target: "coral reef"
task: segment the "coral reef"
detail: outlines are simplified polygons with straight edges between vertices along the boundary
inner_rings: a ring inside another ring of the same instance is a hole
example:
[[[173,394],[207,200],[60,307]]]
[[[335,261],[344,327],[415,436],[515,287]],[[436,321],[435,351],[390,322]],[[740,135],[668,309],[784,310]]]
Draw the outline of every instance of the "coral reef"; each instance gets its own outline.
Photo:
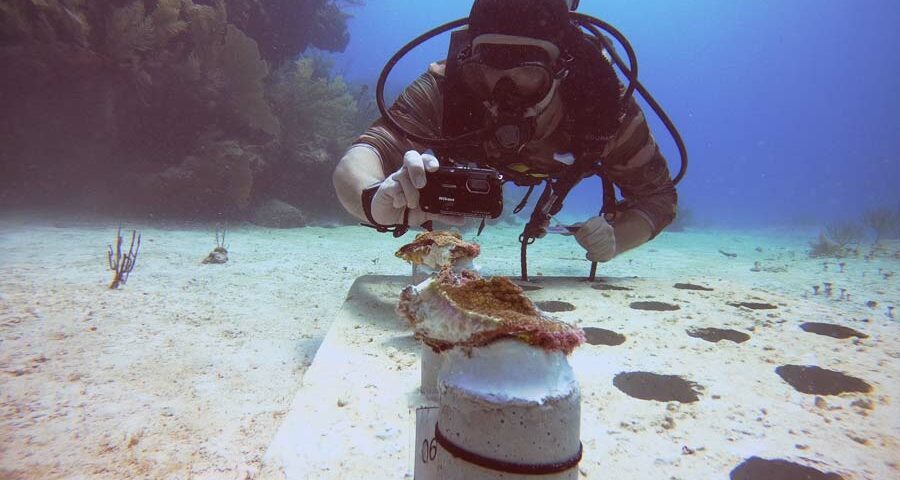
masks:
[[[138,209],[166,213],[225,213],[247,217],[250,203],[263,202],[288,189],[287,180],[322,176],[316,170],[328,170],[338,150],[350,140],[348,125],[360,122],[355,89],[330,76],[328,65],[304,69],[312,61],[300,61],[302,75],[291,76],[292,84],[273,85],[273,72],[310,46],[340,51],[347,44],[346,13],[341,9],[357,1],[309,0],[122,0],[107,2],[9,0],[0,4],[0,77],[5,107],[0,119],[0,134],[4,139],[0,180],[4,198],[70,204],[73,197],[87,197],[95,204],[121,206],[123,198],[131,200]],[[279,98],[291,97],[297,100],[276,113],[272,91],[277,88]],[[214,153],[223,149],[245,152],[237,155]]]
[[[874,242],[876,245],[882,239],[890,236],[900,234],[900,211],[897,211],[882,207],[873,209],[868,211],[864,214],[864,224],[871,229],[875,235]]]
[[[330,78],[326,75],[331,65],[318,57],[303,57],[276,72],[271,93],[272,102],[277,106],[276,111],[285,131],[281,140],[292,161],[302,163],[327,164],[333,155],[341,153],[349,140],[361,132],[351,130],[349,122],[356,114],[356,102],[350,90],[340,77]]]
[[[254,184],[254,176],[268,167],[260,155],[251,148],[233,140],[221,140],[209,143],[202,143],[198,150],[184,159],[179,165],[169,167],[158,173],[140,179],[138,193],[142,204],[172,211],[178,208],[181,212],[198,214],[223,212],[242,211],[249,206]]]
[[[234,111],[249,127],[257,129],[274,136],[280,132],[280,125],[278,120],[271,111],[263,90],[264,80],[269,74],[266,62],[260,58],[256,43],[232,25],[227,25],[222,58],[222,68],[227,81],[225,91]]]
[[[480,251],[479,245],[463,241],[460,233],[445,231],[419,233],[412,242],[401,247],[394,255],[414,265],[424,265],[434,270],[440,270],[445,267],[449,267],[461,262],[469,261],[479,255]]]
[[[864,234],[861,225],[851,222],[832,223],[826,227],[825,232],[828,238],[843,248],[847,248],[849,245],[857,243],[863,238]]]
[[[810,243],[811,249],[809,255],[813,258],[825,257],[840,258],[845,257],[855,252],[855,250],[851,249],[851,245],[858,244],[860,240],[864,237],[864,232],[861,226],[855,223],[849,222],[833,223],[827,226],[823,232],[821,232],[817,240]]]
[[[345,23],[350,16],[341,9],[341,5],[348,6],[361,4],[360,0],[345,0],[338,2],[331,0],[308,0],[304,1],[288,0],[225,0],[229,14],[229,21],[256,41],[263,58],[272,65],[280,65],[312,46],[322,50],[342,51],[350,40]]]
[[[304,210],[327,216],[342,216],[344,212],[336,198],[331,178],[333,170],[351,141],[377,117],[367,97],[367,89],[351,87],[340,78],[329,75],[331,64],[320,56],[307,56],[285,65],[273,74],[270,91],[270,97],[282,127],[280,140],[282,153],[278,166],[279,175],[273,190],[274,195],[291,204],[303,206]],[[361,102],[364,108],[357,107]]]
[[[117,237],[115,251],[112,246],[108,246],[108,266],[110,270],[114,272],[114,277],[109,286],[110,289],[117,289],[126,283],[129,275],[133,271],[139,251],[142,236],[133,230],[129,250],[126,252],[122,250],[123,240],[120,226],[117,230]]]
[[[810,251],[809,256],[813,258],[829,257],[834,258],[839,258],[845,256],[844,249],[835,243],[829,240],[825,233],[821,232],[817,240],[810,242],[811,251]]]
[[[215,236],[216,246],[201,263],[204,264],[225,264],[228,260],[228,252],[225,243],[225,238],[227,231],[227,225],[223,225],[217,224]]]
[[[474,272],[466,271],[455,273],[449,269],[445,269],[435,278],[429,279],[417,286],[410,286],[402,291],[396,311],[413,325],[417,337],[436,351],[446,350],[455,346],[472,347],[487,345],[499,339],[512,337],[548,350],[569,353],[586,339],[581,329],[545,315],[525,296],[523,290],[505,277],[482,278]]]
[[[272,199],[258,206],[252,217],[254,223],[258,225],[273,228],[291,228],[302,227],[307,224],[307,220],[304,214],[297,208],[285,202],[276,199]]]

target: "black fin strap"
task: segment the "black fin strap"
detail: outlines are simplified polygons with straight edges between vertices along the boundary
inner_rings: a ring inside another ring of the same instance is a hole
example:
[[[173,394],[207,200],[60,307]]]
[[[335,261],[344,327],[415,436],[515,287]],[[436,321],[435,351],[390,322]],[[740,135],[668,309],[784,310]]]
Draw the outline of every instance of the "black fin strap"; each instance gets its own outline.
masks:
[[[520,213],[526,205],[529,198],[535,187],[534,183],[533,185],[530,185],[526,194],[513,210],[513,213],[516,214]]]
[[[409,213],[409,209],[404,209],[402,224],[384,225],[377,223],[372,216],[371,208],[373,199],[381,184],[380,182],[362,190],[361,200],[364,213],[367,219],[370,223],[361,223],[362,226],[373,228],[377,231],[382,233],[391,232],[395,238],[398,238],[406,233],[409,229],[408,221]]]
[[[476,236],[480,236],[486,224],[486,218],[482,216],[480,224],[477,231]]]
[[[443,435],[436,423],[435,428],[435,439],[442,448],[455,457],[474,465],[491,470],[506,473],[528,475],[544,475],[563,472],[577,466],[583,456],[583,445],[579,442],[578,452],[573,456],[562,461],[538,464],[527,464],[489,458],[468,450],[454,443]]]

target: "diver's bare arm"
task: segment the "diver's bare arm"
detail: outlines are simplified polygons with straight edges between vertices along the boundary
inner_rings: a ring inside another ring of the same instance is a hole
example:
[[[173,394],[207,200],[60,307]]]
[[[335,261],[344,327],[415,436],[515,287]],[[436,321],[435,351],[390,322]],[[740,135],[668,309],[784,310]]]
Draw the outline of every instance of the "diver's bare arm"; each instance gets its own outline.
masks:
[[[639,212],[632,210],[626,210],[617,214],[614,220],[614,232],[616,243],[616,255],[646,243],[652,237],[652,226]]]
[[[363,221],[367,221],[361,204],[362,190],[377,182],[384,180],[386,176],[383,170],[380,158],[374,150],[365,145],[354,145],[344,155],[337,166],[333,175],[333,182],[338,197],[341,203],[348,212]]]

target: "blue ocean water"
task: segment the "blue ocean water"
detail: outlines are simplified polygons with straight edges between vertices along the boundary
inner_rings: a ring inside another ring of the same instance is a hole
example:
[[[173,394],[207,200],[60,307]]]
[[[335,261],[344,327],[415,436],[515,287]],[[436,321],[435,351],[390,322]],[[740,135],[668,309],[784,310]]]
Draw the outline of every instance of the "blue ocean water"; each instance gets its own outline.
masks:
[[[316,202],[332,205],[331,169],[345,146],[315,135],[340,133],[322,112],[352,116],[309,86],[321,80],[284,58],[297,74],[274,82],[268,98],[285,120],[284,151],[264,144],[236,114],[265,103],[230,104],[239,85],[263,100],[262,54],[269,29],[307,34],[279,18],[243,36],[233,28],[242,16],[201,15],[222,2],[205,0],[87,2],[18,0],[0,6],[0,230],[0,478],[411,478],[417,450],[420,345],[397,306],[412,269],[394,253],[415,236],[394,237],[317,213]],[[629,37],[640,59],[641,78],[681,130],[692,158],[680,199],[703,227],[663,235],[596,268],[597,281],[584,282],[592,267],[572,236],[548,235],[529,247],[527,297],[548,314],[584,329],[589,339],[570,357],[582,387],[580,476],[634,480],[650,478],[807,478],[812,467],[850,479],[900,478],[896,459],[900,346],[895,308],[899,304],[900,240],[852,242],[825,255],[813,255],[818,229],[835,220],[856,219],[871,207],[900,207],[897,123],[900,3],[895,0],[584,0],[579,10],[610,22]],[[472,0],[323,0],[351,10],[349,46],[333,58],[335,71],[355,84],[373,85],[385,61],[408,40],[440,24],[467,15]],[[477,236],[471,227],[462,235],[482,246],[475,268],[483,276],[520,276],[520,226],[498,222]],[[136,267],[127,284],[110,290],[112,248],[118,228],[143,235]],[[398,65],[387,89],[394,94],[447,52],[447,34],[420,47]],[[147,37],[179,32],[189,14],[212,31],[207,70],[181,37],[147,47]],[[585,219],[599,208],[599,182],[590,179],[571,194],[562,221]],[[632,387],[669,378],[653,390],[686,385],[693,396],[647,397]],[[678,167],[677,150],[660,123],[647,115],[674,174]],[[229,4],[291,8],[320,1],[230,0]],[[229,249],[227,264],[201,263],[216,245]],[[862,387],[836,395],[817,389],[835,380]],[[224,51],[237,53],[230,78],[217,62]],[[180,11],[183,17],[151,13],[153,4]],[[116,52],[123,57],[110,64],[94,61]],[[795,473],[773,477],[773,463]],[[124,41],[106,43],[105,29]],[[796,382],[807,372],[822,381]],[[278,88],[300,77],[296,90]],[[339,100],[349,91],[332,86]],[[60,205],[49,212],[27,208]]]
[[[641,80],[662,105],[684,137],[690,156],[689,174],[679,188],[681,208],[691,209],[697,221],[732,226],[755,226],[822,223],[859,219],[868,208],[900,206],[900,120],[900,96],[896,91],[900,60],[896,47],[900,42],[900,2],[888,0],[793,0],[788,2],[772,0],[686,0],[682,1],[584,0],[577,10],[611,23],[628,37],[638,56]],[[371,1],[351,9],[350,42],[345,52],[334,56],[336,71],[352,81],[373,84],[386,60],[407,41],[437,25],[468,15],[470,1]],[[398,88],[418,76],[429,62],[445,57],[448,38],[446,34],[419,47],[398,64],[388,83]],[[588,180],[579,185],[567,201],[567,211],[588,215],[599,207],[599,182]],[[678,168],[677,150],[660,122],[654,120],[653,129],[674,174]]]

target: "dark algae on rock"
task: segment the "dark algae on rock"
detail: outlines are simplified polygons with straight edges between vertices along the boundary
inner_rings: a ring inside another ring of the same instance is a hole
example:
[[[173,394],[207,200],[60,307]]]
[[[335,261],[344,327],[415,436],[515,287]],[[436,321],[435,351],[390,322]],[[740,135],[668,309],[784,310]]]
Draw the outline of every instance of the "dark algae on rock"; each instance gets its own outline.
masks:
[[[815,322],[807,322],[800,325],[801,330],[808,332],[840,339],[855,337],[863,339],[869,336],[851,328],[839,325]]]
[[[842,476],[835,473],[825,473],[813,468],[781,459],[770,460],[757,457],[751,457],[730,472],[730,480],[845,480]]]
[[[697,390],[703,388],[679,376],[673,375],[663,375],[647,372],[622,372],[615,376],[613,383],[620,390],[633,398],[666,402],[674,401],[684,403],[697,402],[699,398]]]
[[[868,393],[873,389],[869,384],[861,379],[839,372],[825,369],[815,366],[785,365],[776,368],[776,373],[794,388],[801,393],[820,395],[835,395],[848,392],[857,392]]]
[[[585,327],[583,330],[585,334],[587,343],[594,345],[616,346],[626,342],[626,337],[623,335],[613,331],[601,328],[593,327]]]
[[[756,302],[731,302],[727,304],[729,305],[738,308],[742,307],[754,310],[769,309],[777,309],[777,306],[768,303]]]
[[[539,301],[534,303],[538,308],[544,311],[553,313],[558,312],[564,312],[573,311],[577,308],[574,305],[568,302],[560,301]]]
[[[657,301],[638,301],[630,303],[630,308],[638,310],[657,311],[675,311],[680,309],[680,306],[663,302]]]
[[[599,283],[598,284],[594,284],[591,288],[602,291],[629,291],[633,289],[627,287],[621,286],[605,283]]]
[[[713,291],[713,289],[699,285],[688,283],[676,283],[673,288],[685,290],[706,291]]]
[[[743,343],[751,338],[749,334],[730,329],[723,329],[708,327],[710,328],[700,328],[690,329],[686,331],[689,336],[702,339],[711,342],[718,342],[722,340],[728,340],[737,343]]]

